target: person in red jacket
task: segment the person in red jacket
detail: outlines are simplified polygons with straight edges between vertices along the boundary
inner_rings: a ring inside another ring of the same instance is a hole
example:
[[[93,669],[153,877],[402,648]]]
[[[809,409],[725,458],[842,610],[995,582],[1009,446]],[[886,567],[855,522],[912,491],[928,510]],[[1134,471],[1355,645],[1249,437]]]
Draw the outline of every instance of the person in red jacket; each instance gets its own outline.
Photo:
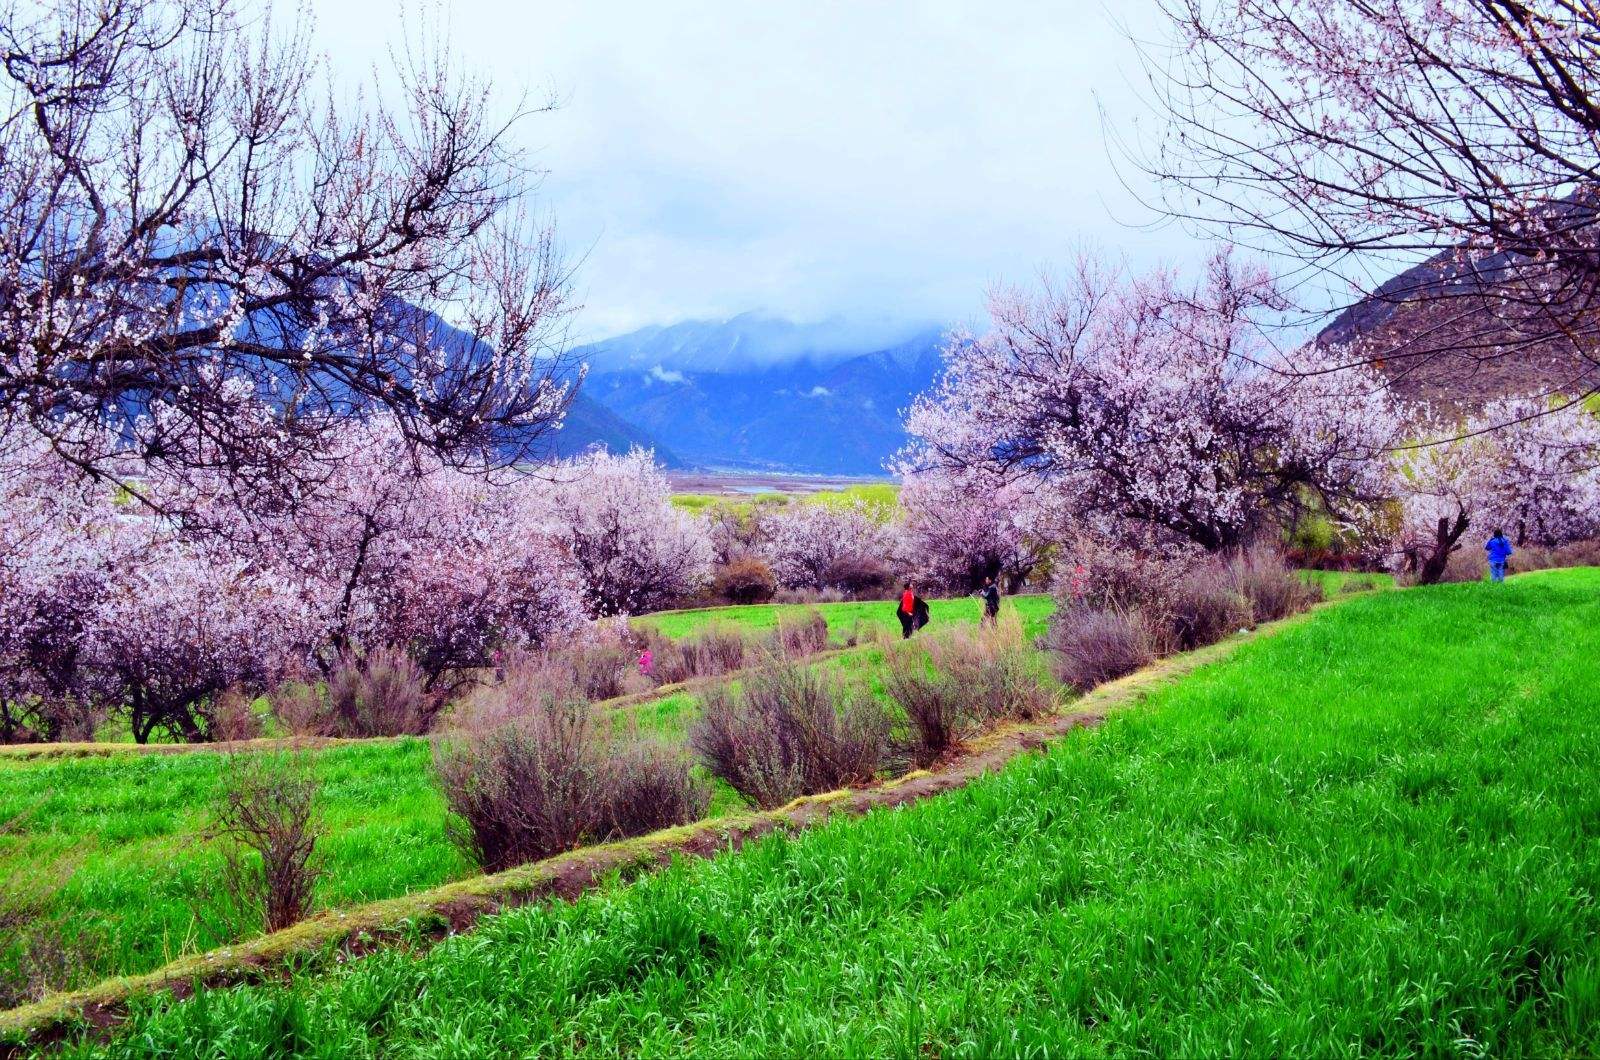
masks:
[[[900,597],[898,608],[896,614],[901,623],[903,634],[903,639],[908,639],[919,625],[918,618],[918,609],[919,601],[916,594],[914,584],[907,582]]]

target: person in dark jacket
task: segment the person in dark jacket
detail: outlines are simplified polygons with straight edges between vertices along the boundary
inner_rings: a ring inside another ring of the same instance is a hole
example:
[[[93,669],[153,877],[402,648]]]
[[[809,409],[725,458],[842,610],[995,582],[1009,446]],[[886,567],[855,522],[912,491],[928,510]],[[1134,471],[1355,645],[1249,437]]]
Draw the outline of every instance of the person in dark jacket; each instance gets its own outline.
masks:
[[[997,620],[1000,602],[1000,593],[992,578],[986,577],[982,588],[978,594],[982,599],[984,608],[982,623],[986,625],[993,625]]]
[[[1500,529],[1496,529],[1493,535],[1486,543],[1485,548],[1492,581],[1496,583],[1504,582],[1507,562],[1514,550],[1510,541]]]

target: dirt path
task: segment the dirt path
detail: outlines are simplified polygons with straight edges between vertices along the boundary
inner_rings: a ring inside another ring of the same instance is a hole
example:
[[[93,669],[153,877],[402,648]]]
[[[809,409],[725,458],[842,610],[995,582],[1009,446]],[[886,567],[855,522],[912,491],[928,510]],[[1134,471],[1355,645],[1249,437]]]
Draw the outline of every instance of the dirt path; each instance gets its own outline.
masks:
[[[847,789],[798,799],[783,808],[713,819],[629,840],[589,847],[497,874],[476,877],[412,895],[347,909],[328,910],[290,929],[208,953],[186,957],[145,975],[112,979],[84,990],[61,994],[0,1014],[0,1056],[11,1056],[69,1038],[85,1024],[107,1034],[121,1019],[131,997],[163,991],[186,997],[197,982],[213,987],[266,980],[286,974],[291,966],[304,970],[303,958],[319,953],[340,960],[389,945],[423,946],[471,928],[481,917],[549,898],[574,899],[616,872],[626,881],[681,856],[710,857],[777,831],[796,832],[841,814],[862,815],[876,808],[904,805],[954,790],[1081,727],[1098,725],[1110,711],[1142,701],[1149,694],[1263,636],[1269,636],[1307,620],[1319,608],[1196,651],[1162,660],[1136,673],[1097,688],[1072,704],[1072,711],[1029,722],[1007,724],[968,743],[964,754],[938,766],[863,789]]]

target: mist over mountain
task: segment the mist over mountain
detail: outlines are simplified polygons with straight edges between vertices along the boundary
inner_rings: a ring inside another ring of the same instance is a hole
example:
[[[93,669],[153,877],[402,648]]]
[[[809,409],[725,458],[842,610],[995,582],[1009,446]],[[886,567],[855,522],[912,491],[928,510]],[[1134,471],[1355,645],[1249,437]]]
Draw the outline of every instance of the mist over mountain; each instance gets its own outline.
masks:
[[[882,475],[885,462],[906,442],[900,415],[916,395],[932,385],[941,369],[942,326],[833,321],[805,325],[757,314],[745,314],[723,322],[694,321],[644,329],[575,350],[574,355],[591,365],[582,393],[692,465],[709,469],[780,471],[849,475]]]

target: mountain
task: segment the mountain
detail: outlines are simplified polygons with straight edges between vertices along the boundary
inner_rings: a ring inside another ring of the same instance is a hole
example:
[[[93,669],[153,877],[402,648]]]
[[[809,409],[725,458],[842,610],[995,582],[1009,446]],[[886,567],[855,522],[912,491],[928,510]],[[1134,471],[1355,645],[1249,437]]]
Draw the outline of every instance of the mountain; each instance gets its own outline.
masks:
[[[596,401],[583,388],[573,399],[561,430],[551,437],[547,455],[562,458],[570,458],[598,445],[614,453],[624,453],[633,448],[653,449],[658,462],[669,469],[678,470],[688,466],[682,458],[647,433]]]
[[[1600,321],[1589,307],[1586,290],[1566,295],[1567,304],[1550,313],[1543,306],[1545,298],[1529,298],[1522,290],[1527,260],[1505,252],[1473,256],[1455,249],[1443,251],[1387,280],[1366,298],[1342,311],[1315,338],[1323,345],[1346,345],[1384,372],[1398,395],[1449,409],[1470,410],[1507,395],[1527,393],[1582,393],[1600,382]]]
[[[583,393],[659,441],[687,462],[706,468],[853,475],[881,475],[885,462],[906,442],[900,415],[916,395],[932,386],[941,369],[942,328],[877,325],[862,327],[837,321],[808,325],[747,313],[724,322],[693,321],[666,327],[651,327],[573,351],[591,366]]]

